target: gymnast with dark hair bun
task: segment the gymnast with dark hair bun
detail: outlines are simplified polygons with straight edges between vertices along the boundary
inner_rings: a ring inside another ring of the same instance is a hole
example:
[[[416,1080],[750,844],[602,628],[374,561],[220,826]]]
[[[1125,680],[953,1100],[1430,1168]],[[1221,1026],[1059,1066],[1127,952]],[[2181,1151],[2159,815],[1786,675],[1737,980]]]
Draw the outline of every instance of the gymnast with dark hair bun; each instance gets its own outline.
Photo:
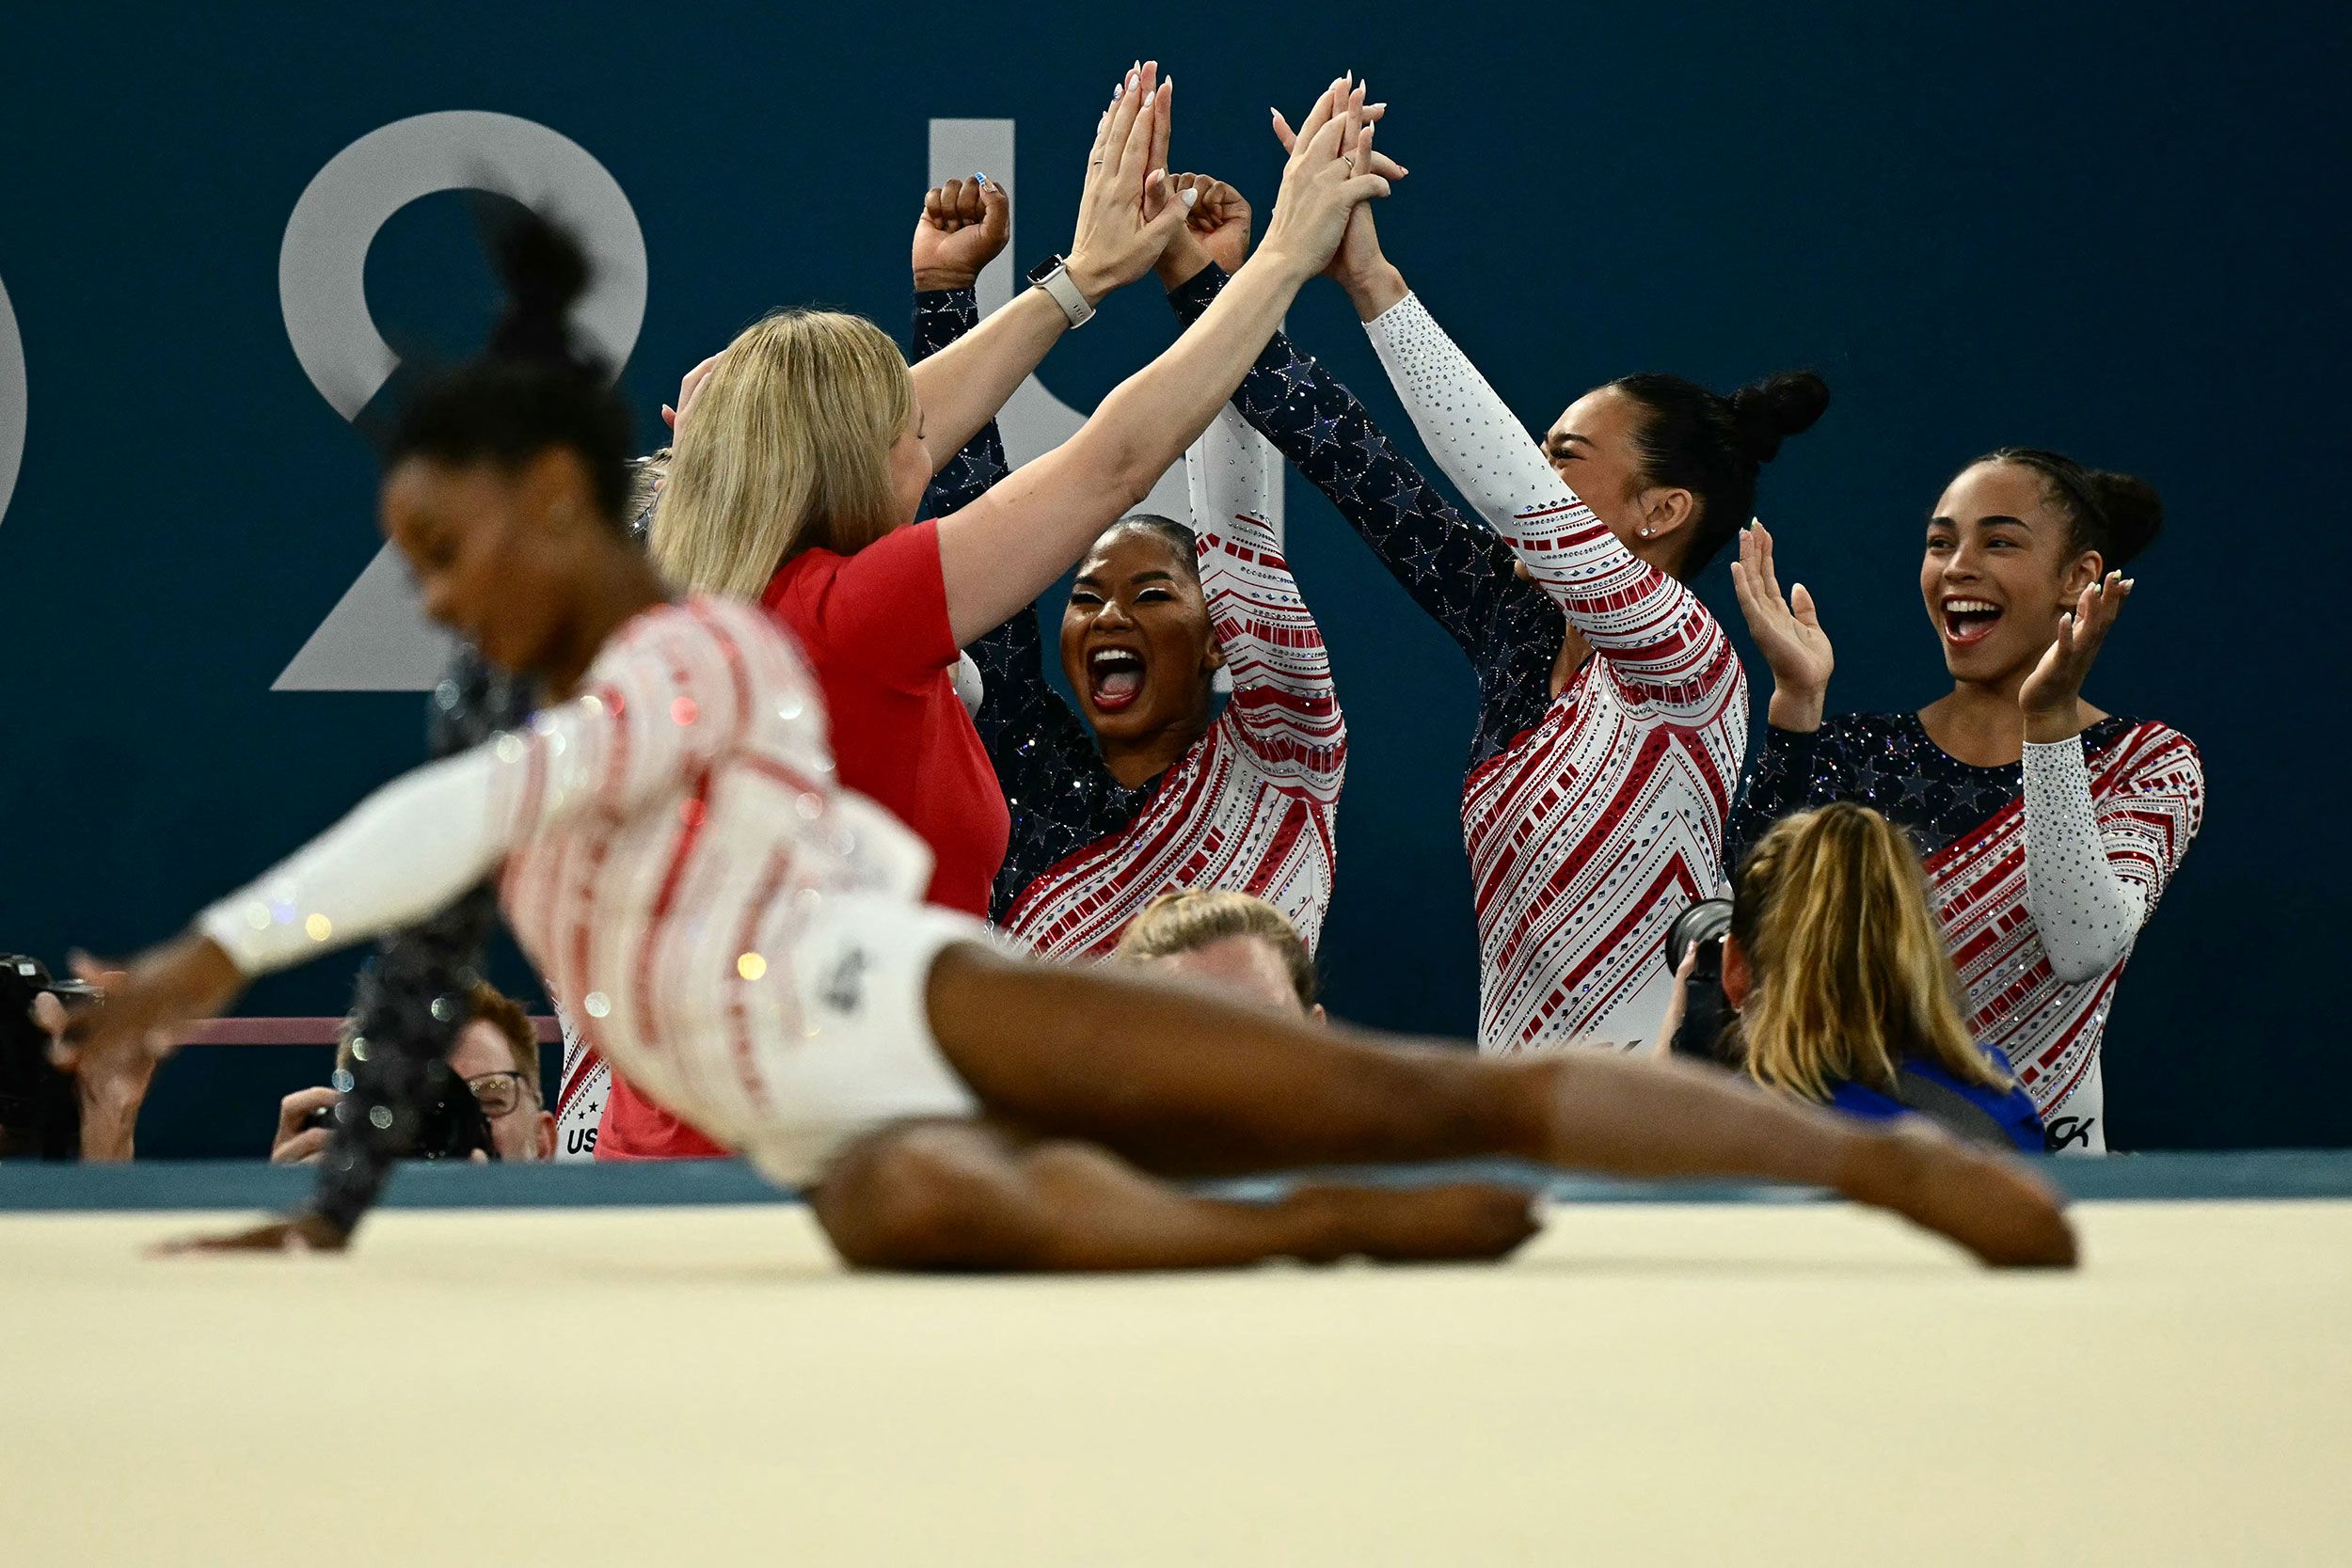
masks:
[[[1636,1048],[1654,1034],[1674,994],[1662,950],[1674,916],[1724,882],[1723,833],[1750,728],[1744,677],[1726,633],[1686,585],[1752,515],[1760,468],[1826,409],[1828,388],[1810,372],[1777,375],[1725,398],[1671,374],[1631,374],[1580,396],[1537,444],[1436,324],[1382,253],[1370,213],[1359,209],[1327,274],[1345,287],[1426,444],[1486,525],[1466,520],[1398,453],[1349,389],[1278,334],[1235,394],[1234,406],[1336,505],[1400,584],[1458,642],[1478,676],[1479,710],[1460,807],[1482,954],[1479,1042],[1486,1052],[1513,1053],[1580,1041]],[[1158,269],[1181,319],[1204,310],[1247,249],[1249,207],[1228,184],[1190,174],[1178,182],[1200,194]],[[1375,168],[1392,182],[1406,171],[1375,152]]]
[[[1767,738],[1731,823],[1735,852],[1757,841],[1776,818],[1837,800],[1867,803],[1909,830],[1922,854],[1937,915],[1967,996],[1971,1035],[2001,1052],[2042,1115],[2052,1152],[2102,1152],[2106,1148],[2101,1041],[2118,981],[2137,938],[2202,821],[2204,782],[2198,749],[2167,724],[2111,716],[2082,698],[2085,677],[2134,587],[2122,569],[2155,540],[2163,518],[2157,492],[2137,477],[2089,469],[2054,451],[2004,447],[1968,465],[1950,482],[1927,522],[1919,586],[1953,689],[1917,712],[1823,716],[1834,655],[1813,597],[1801,582],[1781,591],[1769,530],[1746,530],[1733,571],[1740,606],[1774,676]]]

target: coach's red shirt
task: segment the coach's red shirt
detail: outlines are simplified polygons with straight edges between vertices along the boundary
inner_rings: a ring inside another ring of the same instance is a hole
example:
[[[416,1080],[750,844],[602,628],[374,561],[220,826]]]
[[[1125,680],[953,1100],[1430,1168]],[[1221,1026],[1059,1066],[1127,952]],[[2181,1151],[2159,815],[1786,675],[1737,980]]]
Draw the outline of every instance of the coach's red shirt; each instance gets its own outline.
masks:
[[[762,597],[763,606],[795,636],[823,691],[838,782],[876,800],[925,841],[936,860],[926,901],[986,919],[992,886],[1008,848],[1011,822],[996,776],[951,679],[960,653],[949,623],[936,523],[925,521],[892,532],[852,555],[814,548],[795,558],[775,575]],[[691,1127],[637,1094],[615,1073],[595,1149],[598,1159],[711,1158],[724,1152]]]

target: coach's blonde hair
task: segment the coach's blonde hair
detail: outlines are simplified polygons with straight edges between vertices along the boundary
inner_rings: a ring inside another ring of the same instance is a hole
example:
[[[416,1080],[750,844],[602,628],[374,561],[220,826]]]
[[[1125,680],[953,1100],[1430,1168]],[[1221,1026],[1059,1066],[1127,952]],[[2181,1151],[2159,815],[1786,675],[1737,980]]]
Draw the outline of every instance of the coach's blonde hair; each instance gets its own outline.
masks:
[[[1122,932],[1114,956],[1122,960],[1138,961],[1195,951],[1217,942],[1239,937],[1255,938],[1270,943],[1282,959],[1302,1010],[1313,1008],[1318,987],[1313,960],[1297,928],[1280,911],[1259,897],[1233,890],[1194,889],[1164,893],[1146,905]]]
[[[851,554],[910,518],[896,515],[887,455],[905,427],[914,399],[907,363],[891,339],[865,319],[846,313],[793,309],[773,313],[741,333],[725,350],[701,388],[678,434],[650,530],[652,558],[672,582],[701,591],[755,600],[782,564],[813,546]]]
[[[1931,912],[1923,870],[1906,836],[1876,810],[1841,802],[1785,818],[1767,832],[1738,868],[1731,931],[1748,957],[1754,984],[1735,1024],[1747,1071],[1759,1083],[1825,1101],[1836,1083],[1850,1080],[1892,1092],[1899,1059],[1929,1058],[1963,1081],[2000,1089],[2010,1082],[1975,1045],[1964,1024],[1959,982]]]

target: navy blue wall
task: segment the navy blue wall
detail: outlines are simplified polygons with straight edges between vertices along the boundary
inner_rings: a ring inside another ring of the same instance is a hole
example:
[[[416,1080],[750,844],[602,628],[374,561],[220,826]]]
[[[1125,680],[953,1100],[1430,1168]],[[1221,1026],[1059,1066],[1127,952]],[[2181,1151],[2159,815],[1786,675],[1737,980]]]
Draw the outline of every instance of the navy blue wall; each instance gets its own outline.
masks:
[[[0,527],[11,709],[0,775],[0,947],[122,949],[160,936],[421,752],[416,697],[271,693],[270,683],[374,551],[370,462],[291,355],[277,292],[278,249],[292,203],[326,159],[378,125],[437,109],[495,109],[556,128],[602,160],[634,203],[651,259],[647,320],[624,382],[645,423],[682,369],[770,305],[828,301],[903,327],[906,248],[932,117],[1017,118],[1023,261],[1064,243],[1093,114],[1131,55],[1156,54],[1182,84],[1176,159],[1270,199],[1277,159],[1264,117],[1352,65],[1396,106],[1382,141],[1416,171],[1380,215],[1391,254],[1532,426],[1594,382],[1634,368],[1670,368],[1722,386],[1794,363],[1821,368],[1837,403],[1769,474],[1762,503],[1792,571],[1815,588],[1841,656],[1835,706],[1917,705],[1943,688],[1915,583],[1919,519],[1958,461],[2001,441],[2049,444],[2155,480],[2173,517],[2090,690],[2106,707],[2171,721],[2202,745],[2211,784],[2209,822],[2123,983],[2110,1038],[2111,1134],[2124,1147],[2352,1142],[2352,1067],[2309,1011],[2341,948],[2328,892],[2344,883],[2336,679],[2344,543],[2346,26],[2337,8],[2236,8],[2224,34],[2202,7],[1798,9],[1726,4],[1493,12],[1387,4],[1290,9],[1195,3],[1153,24],[1142,13],[925,6],[657,10],[616,4],[485,8],[426,0],[291,21],[285,8],[41,14],[0,24],[0,278],[21,322],[30,396],[23,472]],[[1340,1008],[1398,1028],[1469,1031],[1474,956],[1454,805],[1472,696],[1468,673],[1308,487],[1292,483],[1289,524],[1297,573],[1327,632],[1356,741],[1327,960]],[[484,327],[488,290],[455,197],[437,196],[388,224],[370,261],[371,299],[385,328],[461,348]],[[1168,336],[1168,314],[1144,287],[1055,355],[1047,383],[1084,407]],[[250,1068],[214,1052],[167,1072],[150,1146],[210,1147]],[[1293,331],[1388,413],[1396,407],[1341,297],[1322,286],[1300,299]],[[351,965],[337,961],[256,988],[250,1012],[339,1012]],[[1720,565],[1702,589],[1735,622]]]

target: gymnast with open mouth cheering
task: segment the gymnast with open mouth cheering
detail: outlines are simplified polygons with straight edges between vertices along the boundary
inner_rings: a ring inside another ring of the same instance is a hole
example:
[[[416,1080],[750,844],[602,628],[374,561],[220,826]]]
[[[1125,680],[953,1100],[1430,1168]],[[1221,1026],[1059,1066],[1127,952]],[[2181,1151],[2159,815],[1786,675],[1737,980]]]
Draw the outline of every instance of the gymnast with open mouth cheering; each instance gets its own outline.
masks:
[[[1312,952],[1332,894],[1336,816],[1347,745],[1321,634],[1301,600],[1266,515],[1279,474],[1269,450],[1229,405],[1184,455],[1193,523],[1136,513],[1119,520],[1088,552],[1059,622],[1059,658],[1075,707],[1046,680],[1039,606],[1026,607],[971,646],[984,682],[976,720],[1011,816],[1010,847],[996,882],[992,915],[1003,929],[1042,958],[1103,958],[1143,907],[1169,890],[1216,888],[1262,896],[1295,925]],[[915,238],[917,356],[944,349],[977,323],[973,279],[1005,244],[1008,201],[1000,188],[960,180],[930,193]],[[1009,471],[993,421],[941,473],[925,503],[931,516],[957,513]],[[1221,715],[1214,712],[1213,676],[1224,670],[1233,691]]]
[[[1730,825],[1734,847],[1745,847],[1786,814],[1842,799],[1872,805],[1909,831],[1922,854],[1940,924],[1967,995],[1971,1036],[2001,1051],[2042,1114],[2052,1151],[2100,1152],[2106,1148],[2101,1040],[2121,974],[2137,936],[2201,823],[2205,783],[2197,748],[2167,724],[2109,716],[2082,698],[2084,679],[2134,587],[2122,569],[2153,542],[2162,522],[2156,491],[2136,477],[2087,469],[2056,451],[2010,447],[1966,466],[1948,484],[1926,524],[1919,586],[1953,689],[1915,713],[1823,715],[1834,656],[1813,598],[1802,582],[1782,594],[1769,530],[1747,529],[1733,570],[1742,610],[1774,676],[1767,738]]]

